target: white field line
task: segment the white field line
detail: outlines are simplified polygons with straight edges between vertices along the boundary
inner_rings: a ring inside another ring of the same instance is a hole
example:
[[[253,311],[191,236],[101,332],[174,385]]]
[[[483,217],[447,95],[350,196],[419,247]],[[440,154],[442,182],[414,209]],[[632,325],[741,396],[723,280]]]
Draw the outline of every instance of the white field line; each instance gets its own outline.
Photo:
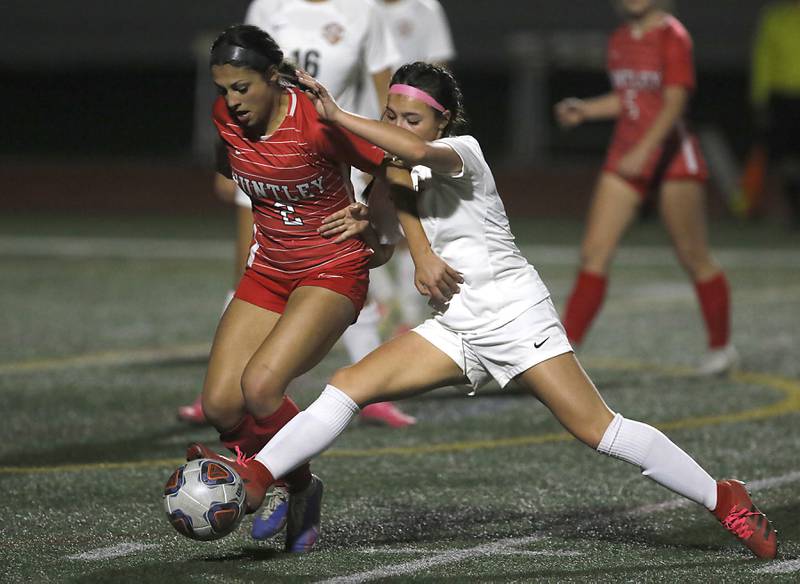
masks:
[[[800,481],[800,470],[777,477],[773,477],[746,482],[747,488],[752,492],[756,492],[763,489],[767,489],[794,482]],[[629,511],[627,515],[642,515],[689,506],[695,504],[684,498],[676,498],[661,503],[639,507]]]
[[[800,571],[800,559],[772,562],[761,568],[755,570],[756,573],[763,574],[785,574]]]
[[[545,539],[546,535],[540,534],[532,536],[506,539],[490,544],[486,544],[469,549],[451,550],[433,555],[429,558],[421,559],[321,581],[317,584],[355,584],[395,576],[416,574],[434,566],[449,564],[483,555],[509,555],[516,552],[522,555],[570,555],[569,552],[558,552],[540,553],[528,550],[517,550],[516,548]],[[748,482],[748,487],[754,491],[771,488],[800,480],[800,470],[780,476]],[[695,504],[686,499],[680,498],[653,505],[642,506],[628,511],[627,515],[644,515]],[[800,559],[790,561],[772,563],[755,571],[762,573],[786,573],[800,570]]]
[[[583,555],[582,552],[566,550],[530,550],[508,549],[497,553],[497,555],[518,556],[542,556],[557,557],[578,556]],[[362,553],[380,555],[425,555],[431,553],[429,549],[409,547],[405,548],[389,548],[385,549],[377,548],[367,548],[359,550]]]
[[[101,548],[66,557],[72,560],[97,561],[126,556],[146,550],[158,548],[159,546],[155,544],[124,543],[113,546]]]
[[[196,259],[200,260],[217,259],[226,260],[231,258],[233,242],[228,240],[139,238],[1,236],[0,241],[0,257],[49,257],[85,259],[91,258],[160,259]],[[776,249],[768,248],[759,249],[715,248],[714,254],[724,266],[755,269],[800,268],[800,256],[795,250],[783,248]],[[615,265],[638,266],[678,266],[671,248],[664,246],[622,246],[615,257]],[[577,265],[580,250],[577,245],[526,245],[521,248],[526,257],[534,264]]]
[[[421,559],[379,568],[369,571],[319,581],[319,584],[353,584],[387,577],[409,575],[423,571],[432,567],[449,564],[464,560],[472,560],[477,557],[507,552],[514,548],[533,543],[545,538],[541,534],[519,538],[510,538],[467,549],[457,550],[450,550]]]

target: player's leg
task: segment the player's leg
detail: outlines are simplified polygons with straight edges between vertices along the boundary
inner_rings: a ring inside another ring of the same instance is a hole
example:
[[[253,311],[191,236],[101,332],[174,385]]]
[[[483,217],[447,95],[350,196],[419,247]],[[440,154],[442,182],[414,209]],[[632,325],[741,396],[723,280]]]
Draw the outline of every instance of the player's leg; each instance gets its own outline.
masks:
[[[284,393],[291,380],[316,365],[329,351],[357,314],[352,298],[329,289],[315,286],[300,286],[291,293],[280,319],[250,360],[242,377],[242,388],[249,411],[253,413],[255,434],[259,439],[258,445],[246,453],[253,456],[299,413],[297,407]],[[263,490],[264,484],[260,483],[254,493],[252,484],[248,484],[250,506],[257,506],[261,499],[266,499],[265,507],[254,521],[252,531],[254,538],[266,539],[274,536],[286,526],[286,550],[293,552],[309,552],[316,544],[319,528],[323,488],[322,481],[310,473],[310,466],[306,463],[285,474],[284,480],[269,490]],[[244,477],[253,479],[247,472]],[[259,468],[253,463],[252,469]]]
[[[263,296],[265,304],[275,303],[283,311],[281,315],[273,314],[271,325],[265,333],[262,329],[260,338],[247,337],[250,343],[241,354],[236,353],[239,347],[235,346],[224,354],[225,361],[212,359],[209,376],[204,393],[204,405],[211,420],[218,424],[223,444],[231,450],[250,457],[256,453],[290,420],[300,411],[296,405],[284,392],[290,380],[314,366],[327,352],[355,315],[355,307],[349,298],[328,289],[302,285],[293,292],[284,306],[280,297],[269,298],[270,291],[255,287],[255,291]],[[246,314],[259,309],[236,297],[223,319],[223,325],[227,322],[229,313],[236,315],[243,305],[251,307]],[[221,421],[220,407],[230,408],[227,396],[234,393],[234,385],[238,391],[237,411],[224,410],[226,417]],[[210,453],[198,445],[186,453],[190,458]],[[245,331],[249,331],[253,324],[245,317],[235,322]],[[296,485],[299,489],[311,477],[306,471],[297,477]],[[238,288],[245,296],[253,294],[253,287],[248,288],[251,278]],[[223,333],[227,330],[221,325]],[[243,412],[247,413],[237,418]]]
[[[736,351],[730,343],[730,295],[728,282],[723,271],[713,258],[708,245],[705,206],[705,193],[702,183],[691,180],[670,180],[664,182],[661,192],[660,211],[679,261],[693,281],[708,334],[709,354],[701,370],[708,374],[722,373],[735,366],[737,359]]]
[[[636,216],[637,211],[641,203],[641,195],[632,185],[615,174],[603,172],[598,181],[588,217],[586,229],[581,247],[581,267],[567,303],[563,322],[572,345],[579,345],[602,305],[606,290],[608,269],[614,253],[622,236]]]
[[[329,350],[356,315],[356,308],[349,297],[325,288],[314,286],[300,286],[290,294],[282,313],[275,321],[268,335],[261,338],[239,375],[244,407],[249,414],[220,437],[228,448],[237,452],[240,463],[259,452],[299,411],[293,401],[284,395],[287,385],[292,379],[316,365]],[[288,486],[280,485],[275,509],[270,509],[269,530],[261,529],[262,538],[274,536],[286,523],[289,502],[289,491],[300,495],[316,483],[305,463],[284,477]],[[260,505],[266,493],[265,488],[250,475],[253,470],[232,461],[226,461],[234,465],[247,481],[248,507],[251,512]],[[192,444],[186,458],[208,457],[218,459],[219,455],[199,444]],[[235,298],[229,310],[245,303]]]
[[[355,363],[380,346],[381,340],[378,330],[380,315],[377,303],[373,300],[369,300],[360,313],[356,322],[351,325],[342,335],[342,341],[347,351],[351,363]],[[363,407],[360,413],[360,418],[366,422],[384,425],[395,428],[400,428],[412,425],[417,421],[412,417],[406,414],[393,404],[389,402],[379,402]]]
[[[271,311],[235,298],[229,305],[219,323],[213,342],[202,393],[202,400],[206,418],[219,432],[224,433],[235,427],[242,419],[246,410],[241,384],[242,375],[248,363],[278,321],[280,315]]]
[[[362,310],[356,322],[348,328],[342,336],[342,340],[347,350],[351,363],[355,363],[380,346],[381,342],[378,326],[380,319],[380,312],[377,302],[369,301]],[[416,423],[416,419],[405,413],[392,402],[378,402],[366,406],[360,410],[360,419],[368,423],[388,426],[394,428],[403,428]],[[372,288],[372,271],[371,276],[370,291]]]
[[[358,363],[337,372],[318,399],[289,422],[241,471],[251,476],[260,491],[252,493],[253,504],[257,505],[262,492],[277,477],[294,475],[303,468],[304,463],[328,448],[345,429],[361,406],[386,399],[394,399],[463,380],[463,374],[454,361],[416,333],[407,333],[382,346]],[[319,532],[322,483],[314,476],[306,488],[291,497],[286,545],[288,551],[299,552],[308,551],[316,543]],[[269,507],[274,500],[267,496],[264,511],[255,518],[252,531],[254,539],[264,539],[270,535],[274,514]],[[407,367],[412,360],[415,367]]]
[[[361,310],[355,323],[349,326],[342,335],[341,340],[345,348],[351,363],[357,362],[379,346],[381,342],[378,326],[380,319],[380,315],[377,302],[370,298]]]
[[[242,377],[242,387],[247,408],[257,419],[269,416],[281,406],[285,390],[291,380],[315,366],[328,352],[356,316],[356,310],[350,298],[332,290],[316,286],[300,286],[291,293],[280,319],[249,361]]]
[[[753,552],[762,557],[774,557],[776,550],[776,537],[764,515],[755,507],[738,481],[716,481],[686,453],[658,430],[646,424],[628,419],[610,410],[573,354],[565,353],[536,365],[521,374],[516,380],[545,404],[564,427],[580,440],[598,452],[620,459],[640,467],[644,475],[672,491],[704,506],[716,516],[728,530],[741,539]]]
[[[276,477],[282,476],[298,465],[316,456],[329,447],[344,430],[359,408],[371,403],[388,400],[397,400],[443,386],[465,382],[464,373],[452,358],[415,332],[409,332],[386,343],[357,363],[337,371],[319,398],[290,422],[256,457]]]

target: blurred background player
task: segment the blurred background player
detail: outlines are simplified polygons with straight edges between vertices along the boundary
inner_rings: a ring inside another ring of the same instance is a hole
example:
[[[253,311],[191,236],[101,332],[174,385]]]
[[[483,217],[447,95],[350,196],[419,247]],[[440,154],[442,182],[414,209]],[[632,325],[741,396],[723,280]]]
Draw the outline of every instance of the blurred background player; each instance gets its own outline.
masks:
[[[378,6],[373,0],[256,0],[249,5],[245,21],[268,32],[283,49],[288,59],[323,81],[340,101],[362,115],[373,118],[380,117],[380,105],[384,104],[393,68],[401,60]],[[235,201],[237,206],[236,281],[240,278],[248,257],[253,235],[253,218],[250,198],[232,182],[218,176],[214,187],[224,200]],[[348,328],[341,337],[350,358],[354,363],[381,344],[378,326],[380,318],[378,307],[374,302],[367,302],[355,323]],[[412,425],[416,421],[391,403],[379,403],[363,409],[361,419],[398,428]],[[191,423],[204,423],[205,417],[198,397],[192,404],[178,408],[178,418]],[[353,181],[357,199],[366,184],[366,177],[354,170]]]
[[[380,4],[384,19],[391,33],[401,58],[392,67],[393,71],[406,63],[421,61],[448,66],[456,55],[451,32],[445,12],[438,0],[381,0]],[[400,322],[394,333],[404,332],[425,319],[426,304],[414,286],[414,265],[404,239],[397,243],[393,257],[389,263],[370,272],[370,293],[380,304],[383,312],[388,312],[390,308],[396,306],[399,310]]]
[[[573,127],[590,120],[616,119],[614,135],[596,187],[581,248],[581,267],[566,307],[564,326],[573,345],[579,345],[601,307],[606,291],[609,267],[618,243],[648,196],[655,190],[660,197],[660,211],[679,261],[694,283],[707,330],[709,351],[699,369],[702,374],[720,374],[734,368],[739,356],[730,341],[730,295],[728,281],[708,249],[705,213],[705,187],[708,171],[696,138],[686,127],[685,112],[695,85],[691,38],[681,23],[664,10],[664,3],[653,0],[621,0],[617,3],[627,22],[614,32],[609,43],[607,61],[613,92],[589,99],[567,98],[555,106],[556,117],[564,127]]]
[[[766,138],[768,159],[776,165],[781,178],[781,186],[787,205],[790,225],[795,229],[800,228],[800,0],[784,0],[766,6],[762,12],[753,48],[751,86],[751,99],[755,111],[757,130]],[[750,214],[757,214],[759,208],[749,209]],[[758,207],[758,202],[750,202],[753,206]]]

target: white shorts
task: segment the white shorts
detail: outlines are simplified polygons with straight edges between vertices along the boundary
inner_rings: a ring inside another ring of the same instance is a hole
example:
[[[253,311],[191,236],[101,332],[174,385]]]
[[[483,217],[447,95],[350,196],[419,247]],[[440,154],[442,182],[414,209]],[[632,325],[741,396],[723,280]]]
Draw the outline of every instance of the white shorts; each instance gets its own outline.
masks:
[[[525,311],[513,320],[495,329],[465,332],[455,332],[445,327],[434,319],[428,319],[413,330],[451,358],[461,369],[475,390],[493,378],[504,388],[513,378],[534,366],[553,357],[573,351],[552,301],[549,297]]]

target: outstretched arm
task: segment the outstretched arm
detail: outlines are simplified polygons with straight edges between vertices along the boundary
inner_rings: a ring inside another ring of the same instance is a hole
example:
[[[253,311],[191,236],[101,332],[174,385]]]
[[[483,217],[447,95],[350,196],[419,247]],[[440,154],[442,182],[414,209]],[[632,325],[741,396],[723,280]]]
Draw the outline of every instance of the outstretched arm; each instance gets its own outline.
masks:
[[[306,88],[321,118],[341,126],[369,142],[398,157],[411,166],[423,165],[438,173],[457,173],[461,171],[462,162],[458,154],[451,148],[444,144],[426,141],[409,131],[390,124],[365,118],[345,111],[339,108],[325,87],[303,71],[298,71],[298,79]]]
[[[586,121],[609,119],[615,119],[620,115],[622,107],[619,97],[615,92],[606,94],[592,98],[582,99],[572,97],[561,100],[554,107],[555,116],[561,126],[569,128],[577,126]]]

